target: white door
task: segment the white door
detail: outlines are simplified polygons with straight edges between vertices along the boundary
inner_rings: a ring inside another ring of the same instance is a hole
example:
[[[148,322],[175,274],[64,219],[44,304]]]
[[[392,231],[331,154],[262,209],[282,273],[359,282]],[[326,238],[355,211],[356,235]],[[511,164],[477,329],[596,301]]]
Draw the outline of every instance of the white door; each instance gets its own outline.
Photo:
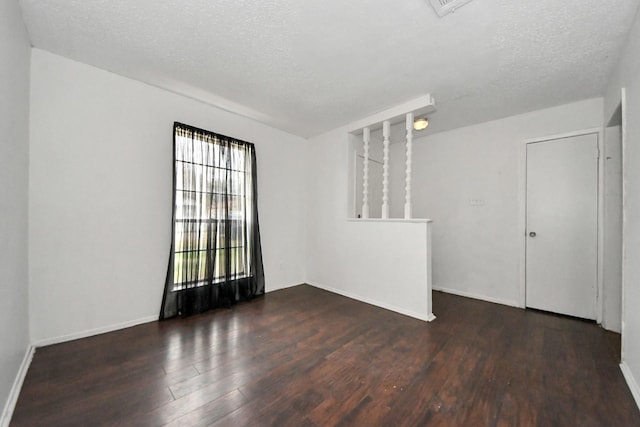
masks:
[[[539,309],[589,319],[596,319],[598,231],[598,137],[596,133],[527,144],[527,190],[526,297],[526,306]]]

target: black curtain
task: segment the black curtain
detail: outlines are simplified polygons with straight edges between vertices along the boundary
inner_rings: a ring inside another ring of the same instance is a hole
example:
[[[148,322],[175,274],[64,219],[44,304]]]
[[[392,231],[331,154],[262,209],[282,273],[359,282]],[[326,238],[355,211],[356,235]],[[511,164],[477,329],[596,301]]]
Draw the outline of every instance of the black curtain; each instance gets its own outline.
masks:
[[[255,148],[253,144],[175,122],[173,139],[174,143],[173,216],[172,240],[164,294],[160,314],[161,319],[177,316],[187,316],[219,307],[228,307],[242,300],[248,300],[264,293],[264,277],[258,220]]]

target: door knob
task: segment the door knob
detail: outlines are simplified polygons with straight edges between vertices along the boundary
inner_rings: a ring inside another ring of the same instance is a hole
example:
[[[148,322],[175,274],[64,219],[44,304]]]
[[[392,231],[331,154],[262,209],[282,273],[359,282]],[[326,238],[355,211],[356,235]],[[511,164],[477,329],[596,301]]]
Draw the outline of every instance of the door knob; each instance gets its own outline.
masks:
[[[536,237],[537,233],[536,235],[536,232],[530,232],[529,235],[531,237]]]

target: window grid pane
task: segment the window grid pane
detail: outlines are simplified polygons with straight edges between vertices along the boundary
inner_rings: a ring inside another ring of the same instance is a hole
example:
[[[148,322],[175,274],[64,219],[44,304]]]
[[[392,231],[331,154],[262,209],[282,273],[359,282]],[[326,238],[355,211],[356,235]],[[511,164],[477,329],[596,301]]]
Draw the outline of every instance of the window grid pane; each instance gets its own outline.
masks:
[[[218,143],[217,139],[208,135],[176,133],[176,162],[175,166],[176,194],[176,214],[174,240],[174,290],[203,285],[219,281],[246,277],[249,260],[247,241],[247,231],[251,217],[248,213],[246,197],[251,195],[249,173],[246,169],[246,153],[240,145]]]

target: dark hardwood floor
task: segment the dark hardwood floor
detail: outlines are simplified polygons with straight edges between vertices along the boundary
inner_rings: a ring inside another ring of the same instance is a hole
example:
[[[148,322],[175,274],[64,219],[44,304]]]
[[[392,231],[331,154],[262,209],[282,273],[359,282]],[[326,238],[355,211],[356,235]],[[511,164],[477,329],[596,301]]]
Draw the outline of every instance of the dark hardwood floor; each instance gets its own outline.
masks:
[[[191,318],[150,323],[107,334],[38,349],[28,373],[11,424],[17,426],[107,425],[317,426],[640,426],[640,414],[619,370],[619,336],[586,322],[438,293],[434,293],[435,322],[427,323],[307,286],[300,286],[268,294],[258,300]]]

